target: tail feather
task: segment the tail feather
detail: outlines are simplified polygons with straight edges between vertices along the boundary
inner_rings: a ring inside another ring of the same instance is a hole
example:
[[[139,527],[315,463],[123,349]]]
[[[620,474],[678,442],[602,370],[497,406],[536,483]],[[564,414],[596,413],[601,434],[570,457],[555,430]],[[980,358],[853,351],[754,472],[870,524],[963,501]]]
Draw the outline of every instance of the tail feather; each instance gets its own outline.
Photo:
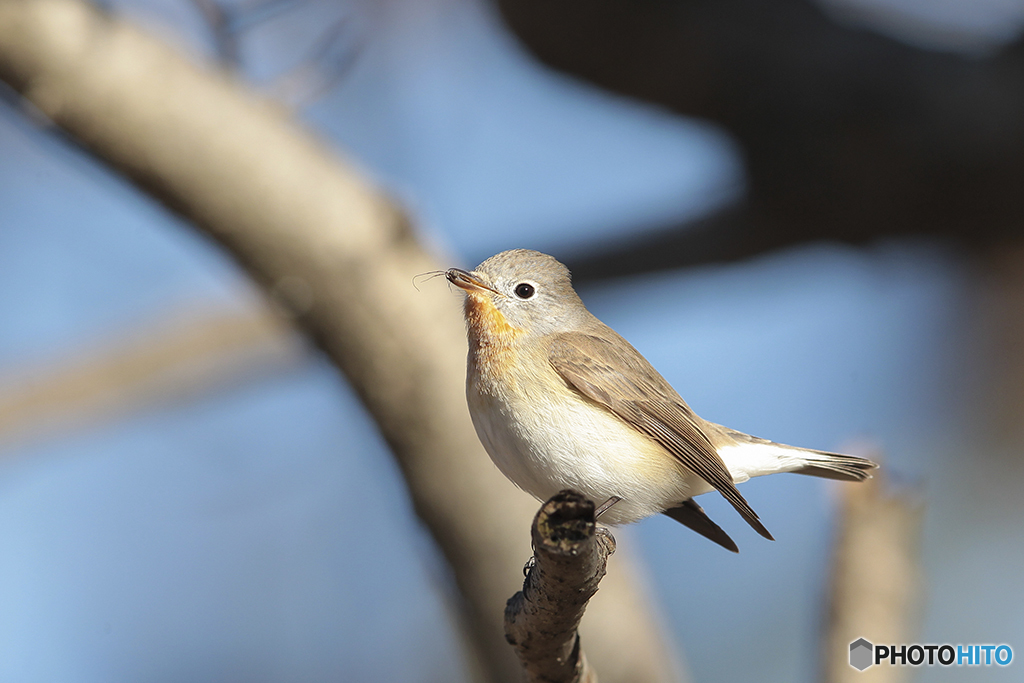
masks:
[[[818,451],[806,451],[804,457],[806,464],[801,468],[794,470],[794,473],[844,481],[862,481],[871,477],[870,471],[877,467],[876,463],[861,457]]]
[[[879,465],[870,460],[856,456],[809,449],[782,444],[726,428],[721,428],[735,444],[742,446],[751,445],[759,447],[751,451],[744,451],[746,457],[733,458],[734,462],[744,470],[747,476],[756,476],[784,471],[844,481],[863,481],[871,476],[870,472]],[[759,457],[754,453],[761,453],[765,455]]]

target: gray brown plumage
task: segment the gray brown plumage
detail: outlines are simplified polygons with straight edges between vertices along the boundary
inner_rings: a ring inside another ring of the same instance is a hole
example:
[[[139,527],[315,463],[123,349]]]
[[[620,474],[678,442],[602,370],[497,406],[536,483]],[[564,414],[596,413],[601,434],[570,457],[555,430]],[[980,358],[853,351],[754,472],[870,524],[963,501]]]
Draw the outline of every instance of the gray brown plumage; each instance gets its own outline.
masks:
[[[599,503],[618,496],[601,520],[608,523],[627,523],[662,512],[728,549],[737,550],[733,540],[692,500],[694,496],[716,489],[760,535],[773,538],[735,485],[755,476],[785,471],[853,481],[865,479],[875,464],[862,458],[788,446],[751,436],[707,421],[697,416],[664,378],[627,341],[588,312],[571,286],[568,270],[552,257],[529,250],[514,250],[493,256],[471,272],[449,269],[447,279],[467,292],[465,309],[469,338],[467,397],[477,434],[497,466],[516,484],[542,500],[565,488],[576,489]]]

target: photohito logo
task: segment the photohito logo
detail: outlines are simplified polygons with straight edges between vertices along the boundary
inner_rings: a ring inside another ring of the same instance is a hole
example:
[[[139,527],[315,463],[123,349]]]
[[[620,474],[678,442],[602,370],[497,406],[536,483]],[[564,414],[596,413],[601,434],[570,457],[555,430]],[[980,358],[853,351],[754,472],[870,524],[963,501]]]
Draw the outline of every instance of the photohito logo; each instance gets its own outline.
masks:
[[[886,663],[891,666],[918,666],[922,665],[961,666],[1008,666],[1013,658],[1013,649],[1007,644],[960,644],[954,645],[948,644],[874,645],[863,637],[850,643],[849,664],[860,672],[872,666]]]

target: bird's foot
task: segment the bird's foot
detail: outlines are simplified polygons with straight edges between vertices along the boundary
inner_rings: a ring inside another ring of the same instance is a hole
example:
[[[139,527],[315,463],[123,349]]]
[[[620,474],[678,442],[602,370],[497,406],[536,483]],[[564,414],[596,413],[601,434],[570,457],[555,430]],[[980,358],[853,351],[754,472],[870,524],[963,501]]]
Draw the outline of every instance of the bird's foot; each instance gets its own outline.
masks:
[[[616,541],[609,528],[605,526],[598,524],[595,529],[595,533],[597,537],[601,538],[610,550],[609,554],[614,552],[616,547]]]

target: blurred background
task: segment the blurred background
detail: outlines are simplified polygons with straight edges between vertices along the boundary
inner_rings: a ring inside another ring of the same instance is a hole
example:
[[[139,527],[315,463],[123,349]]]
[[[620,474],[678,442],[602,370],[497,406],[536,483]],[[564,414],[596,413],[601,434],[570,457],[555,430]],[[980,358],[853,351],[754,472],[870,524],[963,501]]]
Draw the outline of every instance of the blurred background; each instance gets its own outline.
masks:
[[[581,296],[593,312],[632,342],[705,418],[779,442],[880,456],[891,486],[924,503],[920,542],[920,603],[912,617],[919,642],[1024,644],[1021,418],[1024,413],[1024,60],[1023,2],[911,0],[566,0],[326,0],[288,1],[114,0],[103,3],[203,61],[216,61],[290,108],[408,209],[419,234],[455,266],[468,267],[507,247],[548,251],[571,267]],[[221,250],[51,127],[11,90],[0,105],[0,681],[461,681],[469,678],[448,604],[444,562],[414,515],[394,460],[342,376],[307,342],[260,313],[262,296]],[[733,556],[666,518],[651,519],[617,533],[636,548],[663,621],[693,680],[818,681],[840,485],[804,477],[777,476],[746,483],[742,490],[778,541],[761,540],[715,495],[700,501],[742,548]],[[964,671],[937,667],[915,672],[921,681],[963,680]],[[971,680],[1011,680],[1013,669],[971,669]],[[374,546],[377,538],[397,534],[409,542]]]

